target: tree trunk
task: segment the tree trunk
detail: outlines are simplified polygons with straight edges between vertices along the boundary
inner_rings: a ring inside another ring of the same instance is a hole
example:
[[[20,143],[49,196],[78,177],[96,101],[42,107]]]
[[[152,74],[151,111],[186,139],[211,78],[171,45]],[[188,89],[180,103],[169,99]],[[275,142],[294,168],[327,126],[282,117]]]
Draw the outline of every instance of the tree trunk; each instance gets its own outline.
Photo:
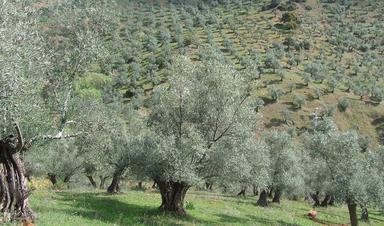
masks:
[[[356,203],[354,201],[350,200],[347,201],[349,214],[350,218],[351,226],[358,226],[358,220],[356,210]]]
[[[258,195],[258,191],[257,186],[253,185],[253,195],[256,196]]]
[[[57,177],[56,174],[50,173],[48,173],[48,179],[51,181],[52,185],[56,185],[57,181]]]
[[[328,207],[329,201],[331,200],[331,196],[327,194],[326,194],[325,198],[323,200],[320,205],[322,207]]]
[[[89,180],[89,181],[94,188],[98,187],[97,186],[97,185],[95,181],[91,175],[87,175],[87,177]]]
[[[0,202],[1,210],[3,213],[3,223],[12,220],[18,220],[23,219],[34,220],[35,217],[31,209],[29,208],[28,197],[31,193],[27,189],[24,166],[22,157],[19,155],[22,147],[20,140],[22,138],[19,133],[19,138],[12,136],[8,136],[7,138],[0,140]]]
[[[104,189],[106,178],[107,180],[108,176],[104,177],[103,176],[99,176],[100,180],[99,188],[102,189]]]
[[[205,184],[206,190],[207,190],[211,191],[212,189],[212,183],[210,182],[205,182]]]
[[[69,183],[70,181],[71,175],[67,175],[66,177],[65,175],[63,182],[65,183]]]
[[[361,220],[367,222],[369,221],[369,215],[368,210],[365,206],[361,206],[361,213],[362,211],[361,216]]]
[[[259,206],[265,207],[268,206],[267,193],[265,190],[262,190],[259,196],[259,198],[256,204]]]
[[[237,195],[237,196],[241,196],[245,197],[245,195],[246,189],[244,188],[245,189],[241,189],[241,190]]]
[[[272,188],[274,187],[270,188],[268,195],[269,198],[273,198],[273,196],[274,188]]]
[[[329,201],[329,205],[332,206],[334,205],[334,200],[333,196],[331,196]]]
[[[161,207],[160,205],[160,210],[174,214],[178,216],[184,216],[186,215],[186,211],[184,209],[184,200],[186,193],[190,187],[187,183],[183,182],[166,181],[162,180],[155,180],[158,185],[161,194],[162,202]]]
[[[119,173],[114,173],[112,181],[110,185],[107,189],[107,192],[113,194],[120,192],[120,186],[119,186],[121,174]]]
[[[280,189],[276,189],[275,192],[272,202],[275,203],[280,203],[281,193]]]
[[[139,181],[138,184],[138,189],[142,190],[143,188],[142,181]]]
[[[319,193],[319,192],[314,193],[316,194],[310,194],[311,197],[315,203],[314,202],[313,206],[316,207],[320,206],[320,202],[318,197]]]

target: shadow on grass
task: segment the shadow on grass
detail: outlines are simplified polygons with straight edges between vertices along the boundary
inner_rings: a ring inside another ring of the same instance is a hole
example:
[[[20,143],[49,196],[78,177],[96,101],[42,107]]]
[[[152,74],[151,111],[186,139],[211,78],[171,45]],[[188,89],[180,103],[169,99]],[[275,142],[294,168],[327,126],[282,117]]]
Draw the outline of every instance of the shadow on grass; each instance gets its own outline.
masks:
[[[106,193],[82,193],[60,192],[56,194],[59,196],[59,200],[65,202],[65,205],[70,206],[70,209],[64,209],[58,210],[64,212],[69,215],[75,215],[92,220],[98,220],[107,223],[111,223],[121,225],[133,225],[138,223],[154,225],[165,223],[168,224],[173,221],[177,222],[181,221],[193,223],[211,223],[196,219],[189,215],[181,218],[173,215],[162,212],[157,208],[152,206],[138,205],[120,201],[116,199],[116,196],[107,196]]]

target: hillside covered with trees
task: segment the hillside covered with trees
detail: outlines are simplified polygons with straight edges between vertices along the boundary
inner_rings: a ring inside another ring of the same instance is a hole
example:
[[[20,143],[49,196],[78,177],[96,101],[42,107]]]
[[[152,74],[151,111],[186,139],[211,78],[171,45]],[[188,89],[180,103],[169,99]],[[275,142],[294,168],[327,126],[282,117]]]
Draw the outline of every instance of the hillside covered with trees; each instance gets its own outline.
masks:
[[[364,0],[125,0],[0,0],[0,200],[2,223],[32,225],[245,225],[380,225],[384,224],[384,80],[384,1]]]

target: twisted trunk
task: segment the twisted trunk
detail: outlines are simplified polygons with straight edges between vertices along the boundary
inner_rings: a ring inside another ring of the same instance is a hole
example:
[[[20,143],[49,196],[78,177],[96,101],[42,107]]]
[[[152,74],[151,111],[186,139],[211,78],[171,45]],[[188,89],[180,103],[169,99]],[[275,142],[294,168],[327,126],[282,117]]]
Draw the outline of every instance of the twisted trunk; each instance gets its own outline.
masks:
[[[159,206],[160,210],[174,214],[178,216],[184,216],[186,215],[186,211],[184,209],[184,200],[186,193],[190,187],[191,186],[184,182],[178,182],[162,180],[156,180],[156,182],[159,188],[162,200],[162,203],[160,207]]]
[[[318,197],[319,193],[319,192],[314,193],[316,194],[310,194],[310,195],[314,202],[315,202],[313,206],[316,207],[320,206],[320,201]]]
[[[256,185],[253,185],[253,195],[256,196],[258,195],[258,190]]]
[[[274,189],[272,186],[269,190],[268,196],[269,198],[273,198],[273,195]]]
[[[259,196],[259,198],[256,204],[259,206],[265,207],[268,206],[268,202],[267,197],[268,196],[267,191],[263,190],[262,190]]]
[[[327,194],[326,194],[325,198],[323,200],[320,205],[322,207],[328,207],[329,203],[330,199],[331,201],[331,196]]]
[[[245,195],[246,189],[245,188],[241,189],[241,190],[237,195],[237,196],[241,196],[245,197]]]
[[[99,188],[102,189],[104,189],[106,178],[107,180],[108,176],[104,177],[103,176],[99,176],[100,180]]]
[[[0,200],[1,210],[3,213],[3,220],[5,221],[24,219],[34,220],[35,217],[32,211],[29,207],[28,200],[29,192],[27,189],[24,165],[22,158],[20,155],[21,146],[17,145],[18,139],[13,136],[0,140]]]
[[[98,187],[97,186],[97,185],[95,181],[91,175],[87,175],[87,177],[89,180],[89,181],[94,188]]]
[[[272,202],[275,203],[280,203],[281,194],[281,190],[280,189],[276,189],[274,195]]]
[[[107,188],[107,192],[113,194],[120,192],[120,187],[119,185],[121,177],[121,174],[117,173],[114,173],[112,181],[109,187]]]
[[[67,175],[66,177],[65,175],[63,182],[65,183],[69,183],[70,181],[71,175]]]
[[[52,173],[48,173],[47,176],[48,174],[48,179],[51,181],[52,185],[56,185],[57,181],[57,175]]]

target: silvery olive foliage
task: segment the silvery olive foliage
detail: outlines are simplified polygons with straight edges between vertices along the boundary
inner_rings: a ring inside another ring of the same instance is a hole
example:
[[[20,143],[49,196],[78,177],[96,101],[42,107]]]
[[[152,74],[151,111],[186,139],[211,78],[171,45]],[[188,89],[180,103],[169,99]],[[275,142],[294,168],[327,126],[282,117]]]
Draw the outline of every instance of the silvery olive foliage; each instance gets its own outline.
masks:
[[[224,171],[223,175],[219,178],[219,182],[225,186],[227,191],[237,192],[245,188],[251,188],[255,187],[259,189],[267,189],[270,184],[271,180],[271,160],[268,145],[262,140],[257,140],[253,138],[246,140],[241,144],[242,148],[238,149],[239,151],[233,153],[231,157],[227,160],[222,160],[225,162]]]
[[[304,170],[302,167],[303,158],[302,160],[302,154],[299,148],[293,142],[293,138],[286,132],[274,131],[264,135],[264,139],[267,145],[269,151],[270,161],[270,174],[271,180],[269,186],[281,192],[286,192],[290,194],[299,195],[303,194],[305,185],[303,180],[304,176]]]
[[[371,204],[382,206],[382,179],[379,175],[377,165],[379,162],[377,157],[372,157],[374,154],[369,150],[363,151],[359,143],[359,136],[355,131],[342,132],[338,131],[335,125],[330,125],[327,130],[316,130],[314,134],[309,135],[306,140],[305,150],[309,157],[308,170],[311,174],[307,184],[312,191],[324,192],[333,196],[335,201],[359,204],[364,206]],[[325,124],[333,124],[329,120]]]
[[[34,10],[32,6],[27,4],[23,1],[8,1],[2,0],[0,4],[0,47],[1,51],[0,56],[0,91],[0,113],[1,117],[0,124],[1,129],[0,134],[0,138],[14,133],[13,128],[13,122],[19,122],[24,130],[24,136],[30,136],[37,132],[38,128],[47,127],[41,120],[35,120],[32,118],[41,119],[46,112],[41,99],[38,94],[44,84],[44,75],[47,71],[48,57],[41,44],[42,39],[39,33],[35,28],[39,14]],[[27,129],[26,124],[30,125]]]
[[[258,153],[263,157],[263,150],[256,149],[251,141],[258,122],[258,116],[252,105],[252,100],[248,92],[248,88],[241,75],[234,68],[214,61],[210,61],[203,64],[195,64],[185,57],[175,61],[167,84],[156,88],[153,95],[148,122],[151,132],[156,134],[157,145],[149,149],[143,149],[137,157],[142,165],[140,170],[152,178],[171,181],[181,181],[191,185],[201,180],[220,176],[232,170],[230,168],[234,159],[245,159],[243,158],[253,151],[256,158]]]

